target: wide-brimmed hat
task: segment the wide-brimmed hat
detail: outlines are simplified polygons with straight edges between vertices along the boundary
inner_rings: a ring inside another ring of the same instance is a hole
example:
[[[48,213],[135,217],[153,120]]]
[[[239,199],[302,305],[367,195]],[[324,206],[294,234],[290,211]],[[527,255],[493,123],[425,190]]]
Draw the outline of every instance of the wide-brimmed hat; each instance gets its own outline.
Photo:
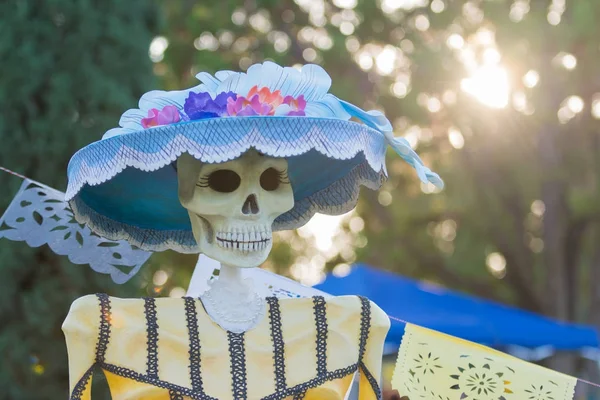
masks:
[[[213,76],[203,72],[196,76],[203,84],[181,91],[152,91],[142,96],[138,108],[125,111],[119,122],[120,127],[109,130],[102,139],[83,148],[71,158],[68,168],[68,187],[66,196],[78,221],[86,224],[98,234],[109,239],[125,239],[144,250],[159,251],[170,249],[186,253],[198,252],[188,214],[178,199],[177,174],[174,163],[181,154],[186,153],[205,163],[219,163],[235,159],[252,148],[268,156],[285,157],[288,161],[288,174],[294,193],[295,207],[275,220],[273,231],[302,227],[315,213],[338,215],[349,211],[356,206],[360,185],[377,190],[387,176],[385,165],[386,148],[390,144],[400,156],[415,168],[421,181],[443,186],[440,177],[426,168],[405,139],[393,137],[391,124],[380,111],[365,111],[328,93],[331,83],[329,75],[318,65],[305,65],[299,70],[267,62],[251,66],[246,73],[220,71]]]

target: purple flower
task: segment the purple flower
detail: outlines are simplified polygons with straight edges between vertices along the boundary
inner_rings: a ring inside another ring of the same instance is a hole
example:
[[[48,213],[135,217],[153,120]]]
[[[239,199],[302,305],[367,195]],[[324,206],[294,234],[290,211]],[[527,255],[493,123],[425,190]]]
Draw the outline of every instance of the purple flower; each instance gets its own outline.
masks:
[[[236,99],[237,95],[232,92],[223,92],[217,95],[213,101],[209,93],[204,92],[198,93],[190,92],[184,104],[184,110],[190,120],[195,120],[219,117],[227,114],[227,102],[229,98]]]

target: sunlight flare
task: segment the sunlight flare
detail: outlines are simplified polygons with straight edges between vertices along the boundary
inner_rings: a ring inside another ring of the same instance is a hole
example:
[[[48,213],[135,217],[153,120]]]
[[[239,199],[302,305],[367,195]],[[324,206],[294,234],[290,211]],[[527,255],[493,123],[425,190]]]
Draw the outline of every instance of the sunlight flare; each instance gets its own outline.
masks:
[[[461,80],[461,89],[466,93],[470,94],[483,104],[493,108],[503,108],[507,106],[509,99],[510,85],[507,71],[503,67],[492,65],[485,65],[475,70],[471,77]]]

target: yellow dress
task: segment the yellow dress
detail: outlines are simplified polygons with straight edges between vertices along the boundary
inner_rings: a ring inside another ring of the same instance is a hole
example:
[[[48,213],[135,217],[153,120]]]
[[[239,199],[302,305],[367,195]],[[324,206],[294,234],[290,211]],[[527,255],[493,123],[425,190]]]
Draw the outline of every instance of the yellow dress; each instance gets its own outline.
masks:
[[[101,368],[107,378],[113,400],[162,400],[177,399],[222,400],[261,399],[270,400],[297,399],[343,400],[357,371],[359,375],[359,400],[381,399],[381,392],[378,383],[381,372],[381,362],[384,340],[390,325],[388,317],[379,307],[365,298],[353,296],[278,299],[274,297],[267,298],[267,313],[255,327],[241,334],[228,332],[212,321],[198,298],[170,298],[120,299],[101,294],[82,297],[74,302],[63,325],[69,354],[70,400],[89,400],[91,396],[91,378],[94,367]]]

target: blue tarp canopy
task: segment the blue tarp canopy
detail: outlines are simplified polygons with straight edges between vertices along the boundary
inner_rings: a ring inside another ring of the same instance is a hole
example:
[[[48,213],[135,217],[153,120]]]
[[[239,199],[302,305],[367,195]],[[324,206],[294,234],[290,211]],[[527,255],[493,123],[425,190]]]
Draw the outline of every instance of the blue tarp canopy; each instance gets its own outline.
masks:
[[[413,280],[364,265],[355,265],[348,276],[341,278],[329,274],[324,282],[314,287],[333,295],[344,295],[349,294],[366,296],[378,305],[389,315],[417,325],[433,329],[454,336],[486,345],[500,348],[504,346],[521,346],[531,348],[543,346],[551,346],[558,350],[574,350],[586,347],[598,347],[598,333],[593,327],[566,323],[515,308],[452,291],[439,286]],[[393,320],[387,341],[391,345],[398,345],[404,332],[404,324]]]

